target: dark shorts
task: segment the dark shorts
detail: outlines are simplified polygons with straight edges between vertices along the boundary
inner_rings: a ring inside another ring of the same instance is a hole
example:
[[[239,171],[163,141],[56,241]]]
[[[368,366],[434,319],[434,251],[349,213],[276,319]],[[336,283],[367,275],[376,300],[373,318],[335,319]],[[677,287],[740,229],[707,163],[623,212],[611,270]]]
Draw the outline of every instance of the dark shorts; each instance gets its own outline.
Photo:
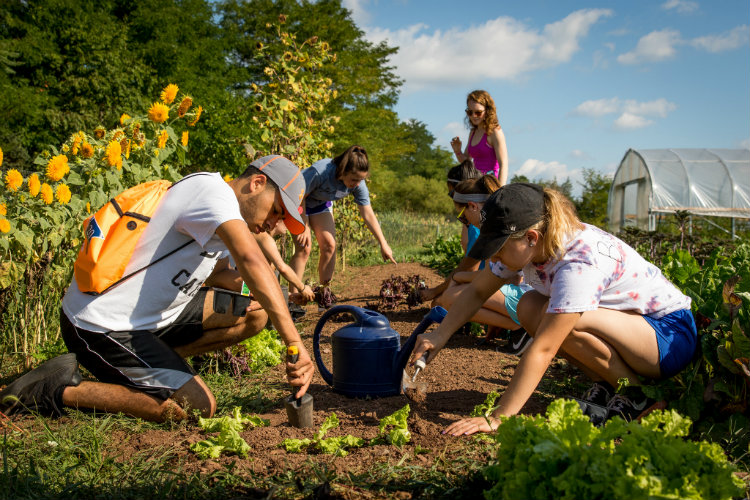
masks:
[[[697,328],[692,313],[688,308],[676,311],[657,319],[644,315],[643,317],[655,330],[658,344],[660,369],[662,378],[668,378],[678,373],[692,360],[696,350],[697,338]]]
[[[98,333],[75,327],[62,310],[60,319],[62,337],[70,352],[74,352],[77,356],[79,363],[92,373],[99,381],[130,387],[144,392],[163,400],[169,398],[196,375],[191,366],[175,352],[174,348],[191,343],[203,335],[203,308],[208,288],[202,288],[188,304],[173,323],[165,327],[154,331],[140,330],[133,331]]]
[[[327,201],[322,204],[310,207],[306,207],[305,212],[307,216],[318,214],[325,212],[332,212],[333,201]]]

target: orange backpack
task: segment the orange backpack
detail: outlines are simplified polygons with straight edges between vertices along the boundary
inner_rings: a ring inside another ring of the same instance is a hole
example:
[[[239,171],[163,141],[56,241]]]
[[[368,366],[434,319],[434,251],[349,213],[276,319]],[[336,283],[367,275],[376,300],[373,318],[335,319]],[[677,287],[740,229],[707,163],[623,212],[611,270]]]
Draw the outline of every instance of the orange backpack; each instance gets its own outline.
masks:
[[[190,244],[192,240],[155,260],[148,265],[123,277],[124,272],[139,239],[164,195],[172,184],[169,180],[156,180],[137,185],[121,193],[83,222],[84,240],[74,265],[74,276],[80,292],[94,295],[102,294],[121,282]]]

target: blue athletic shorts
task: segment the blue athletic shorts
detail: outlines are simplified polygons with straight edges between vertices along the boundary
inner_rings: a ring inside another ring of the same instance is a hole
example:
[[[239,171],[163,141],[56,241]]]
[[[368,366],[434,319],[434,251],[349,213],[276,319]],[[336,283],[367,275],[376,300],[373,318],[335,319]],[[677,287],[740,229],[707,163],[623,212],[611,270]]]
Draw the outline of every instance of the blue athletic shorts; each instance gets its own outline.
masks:
[[[306,207],[306,215],[313,215],[325,212],[332,212],[332,208],[333,202],[331,201],[327,201],[321,204],[311,207]]]
[[[499,290],[505,295],[505,306],[512,320],[520,326],[520,322],[517,316],[517,305],[522,295],[532,287],[524,284],[518,285],[507,284],[502,286]]]
[[[666,379],[676,374],[684,368],[692,359],[696,351],[697,337],[697,330],[693,315],[689,309],[685,309],[676,311],[657,319],[644,315],[643,318],[655,329],[658,345],[661,376]]]

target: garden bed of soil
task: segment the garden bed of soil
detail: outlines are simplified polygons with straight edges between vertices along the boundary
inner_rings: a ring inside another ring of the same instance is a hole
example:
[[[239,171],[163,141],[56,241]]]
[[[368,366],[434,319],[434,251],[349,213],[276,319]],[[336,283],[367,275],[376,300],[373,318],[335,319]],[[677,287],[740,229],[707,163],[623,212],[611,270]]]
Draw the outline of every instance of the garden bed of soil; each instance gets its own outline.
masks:
[[[233,473],[253,472],[267,476],[305,468],[313,464],[322,464],[338,473],[363,473],[377,464],[431,466],[436,460],[444,460],[467,444],[468,437],[457,438],[441,434],[448,424],[469,414],[493,390],[503,391],[514,371],[519,358],[502,352],[504,341],[493,341],[478,346],[479,337],[457,332],[439,355],[419,376],[427,385],[426,398],[418,403],[402,395],[367,400],[351,398],[333,392],[317,371],[308,392],[314,397],[314,428],[306,429],[293,428],[288,423],[282,397],[271,410],[259,416],[271,421],[269,427],[249,428],[241,434],[251,447],[247,460],[229,455],[213,460],[200,460],[188,449],[189,445],[207,437],[194,422],[176,430],[149,429],[138,433],[114,432],[108,450],[118,460],[126,460],[135,454],[169,448],[183,473],[211,473],[233,463]],[[408,424],[412,441],[400,449],[389,445],[379,445],[351,450],[344,458],[315,452],[291,454],[278,446],[286,438],[312,438],[317,429],[331,413],[335,412],[340,422],[339,427],[328,432],[328,437],[349,434],[367,439],[377,436],[379,420],[408,404],[412,407]],[[394,275],[407,277],[417,273],[432,287],[442,280],[436,272],[418,263],[351,268],[338,274],[332,288],[341,303],[376,309],[382,281]],[[550,401],[563,390],[578,391],[569,385],[580,386],[580,372],[560,360],[550,367],[543,383],[524,407],[521,413],[532,414],[543,412]],[[427,304],[410,309],[404,303],[393,310],[381,312],[391,321],[391,327],[399,333],[403,344],[429,309]],[[313,332],[321,314],[314,303],[306,307],[307,315],[298,327],[311,357]],[[330,334],[352,320],[349,315],[327,321],[321,337],[321,351],[330,371]],[[265,372],[262,383],[273,384],[277,389],[286,385],[282,364]],[[57,421],[64,426],[65,417]]]

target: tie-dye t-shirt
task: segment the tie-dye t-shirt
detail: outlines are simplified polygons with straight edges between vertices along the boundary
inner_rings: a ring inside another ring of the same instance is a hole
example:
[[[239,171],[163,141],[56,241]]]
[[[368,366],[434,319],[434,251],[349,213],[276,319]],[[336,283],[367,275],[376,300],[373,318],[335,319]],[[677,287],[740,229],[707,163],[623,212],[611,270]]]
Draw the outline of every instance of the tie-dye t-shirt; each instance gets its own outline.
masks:
[[[599,308],[618,310],[631,310],[650,317],[659,318],[678,310],[690,308],[691,301],[663,276],[659,268],[643,259],[635,250],[616,237],[591,225],[584,224],[585,228],[571,239],[567,246],[565,255],[560,259],[552,259],[541,265],[529,264],[523,269],[524,281],[535,290],[550,298],[547,313],[582,312]],[[493,273],[499,276],[508,274],[501,264],[493,263],[490,267]]]

